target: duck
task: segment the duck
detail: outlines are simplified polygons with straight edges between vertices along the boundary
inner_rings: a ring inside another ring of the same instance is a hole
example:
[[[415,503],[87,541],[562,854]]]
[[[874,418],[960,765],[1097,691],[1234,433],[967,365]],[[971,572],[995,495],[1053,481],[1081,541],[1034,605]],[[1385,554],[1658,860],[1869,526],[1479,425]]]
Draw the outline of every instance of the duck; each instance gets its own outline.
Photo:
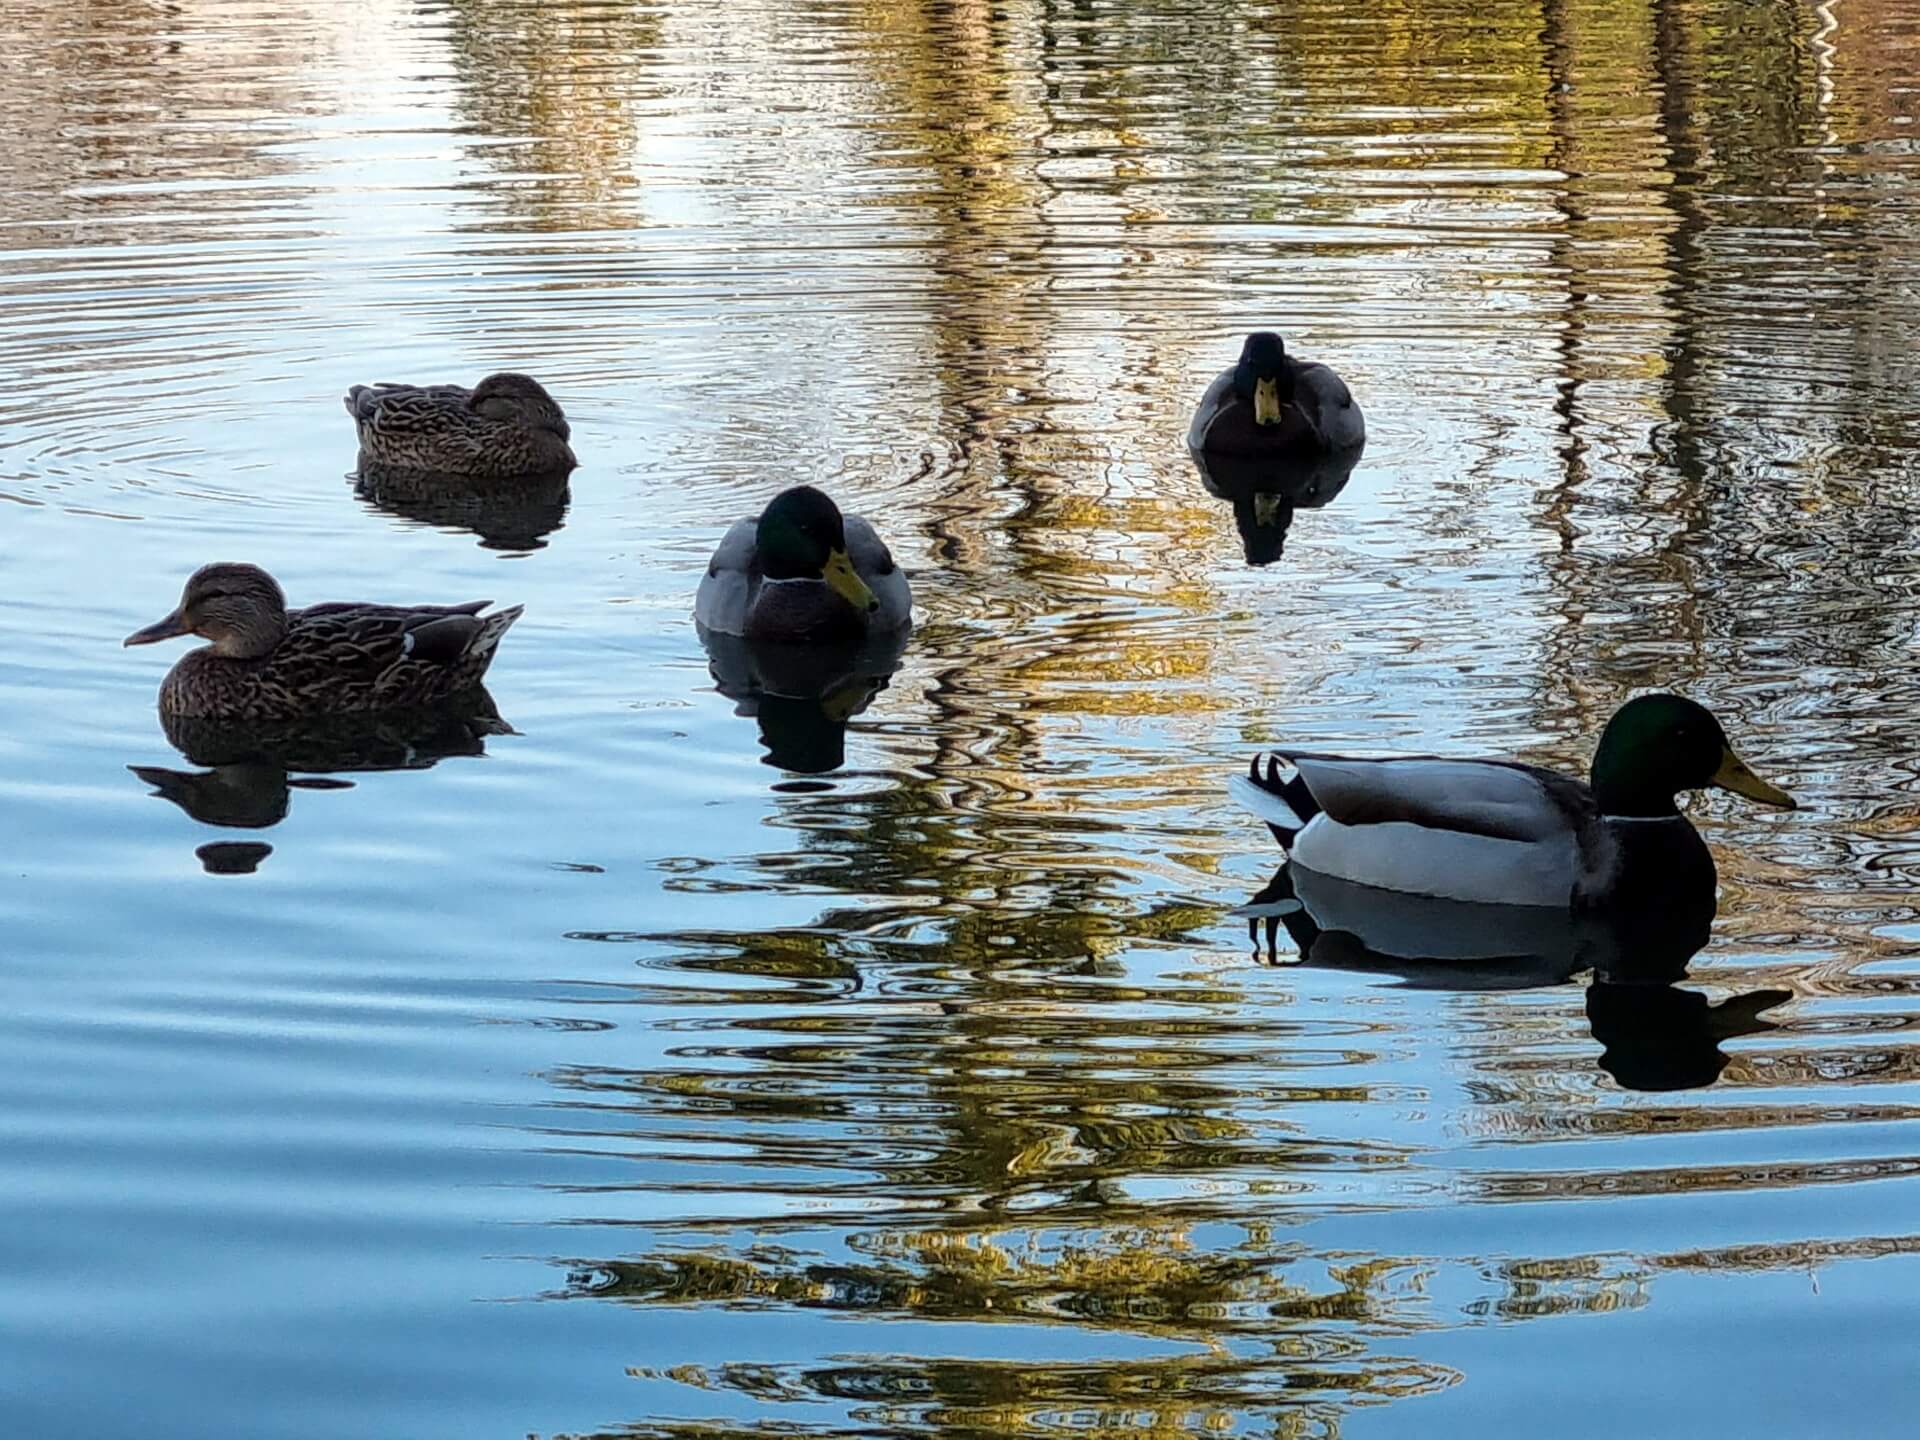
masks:
[[[396,470],[490,479],[571,472],[579,463],[570,447],[570,427],[558,403],[537,380],[516,372],[499,372],[486,377],[471,389],[456,384],[418,385],[385,383],[353,386],[342,399],[358,430],[361,474]]]
[[[481,615],[491,600],[448,606],[329,603],[288,611],[281,587],[263,568],[247,563],[220,562],[202,566],[187,579],[179,605],[165,617],[125,638],[126,647],[194,634],[213,642],[183,656],[168,672],[159,693],[162,715],[240,721],[277,721],[432,705],[478,688],[502,637],[524,611],[520,605]]]
[[[887,635],[911,625],[912,606],[909,582],[872,526],[859,516],[845,516],[822,490],[800,484],[776,495],[759,515],[738,520],[722,538],[699,585],[695,603],[695,622],[709,631],[743,637],[751,642],[858,643],[872,636]]]
[[[1344,381],[1327,365],[1288,356],[1282,336],[1268,330],[1247,335],[1238,362],[1215,378],[1204,393],[1190,425],[1187,448],[1196,455],[1223,456],[1276,460],[1354,450],[1364,446],[1366,431],[1363,414]]]
[[[1653,693],[1627,700],[1606,724],[1593,758],[1590,781],[1512,761],[1418,756],[1370,759],[1288,749],[1254,757],[1247,774],[1230,780],[1231,793],[1268,824],[1294,868],[1375,889],[1484,905],[1533,906],[1574,914],[1660,902],[1663,896],[1712,894],[1716,879],[1711,852],[1676,804],[1678,793],[1712,786],[1766,805],[1793,810],[1795,798],[1759,777],[1734,751],[1718,719],[1702,705],[1677,694]]]

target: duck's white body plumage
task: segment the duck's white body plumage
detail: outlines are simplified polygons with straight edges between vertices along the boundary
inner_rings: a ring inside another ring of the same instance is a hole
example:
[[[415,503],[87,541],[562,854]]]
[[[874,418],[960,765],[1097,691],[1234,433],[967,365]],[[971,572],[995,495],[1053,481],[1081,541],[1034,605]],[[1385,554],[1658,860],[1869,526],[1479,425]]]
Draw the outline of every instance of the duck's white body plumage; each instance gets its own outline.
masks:
[[[735,522],[718,545],[696,594],[695,619],[710,630],[731,635],[748,634],[750,617],[768,587],[800,587],[793,598],[827,603],[828,588],[822,579],[769,580],[759,572],[756,538],[758,517],[745,517]],[[855,570],[877,598],[879,608],[864,617],[868,634],[887,633],[904,627],[911,621],[912,607],[910,584],[873,527],[860,516],[848,515],[843,519],[848,554]]]
[[[1323,875],[1380,889],[1474,903],[1568,908],[1603,894],[1615,876],[1617,825],[1687,825],[1686,820],[1624,821],[1601,816],[1586,785],[1549,771],[1506,762],[1412,758],[1373,760],[1278,751],[1294,767],[1310,805],[1297,807],[1281,792],[1290,781],[1236,775],[1229,785],[1238,799],[1277,830],[1293,864]]]

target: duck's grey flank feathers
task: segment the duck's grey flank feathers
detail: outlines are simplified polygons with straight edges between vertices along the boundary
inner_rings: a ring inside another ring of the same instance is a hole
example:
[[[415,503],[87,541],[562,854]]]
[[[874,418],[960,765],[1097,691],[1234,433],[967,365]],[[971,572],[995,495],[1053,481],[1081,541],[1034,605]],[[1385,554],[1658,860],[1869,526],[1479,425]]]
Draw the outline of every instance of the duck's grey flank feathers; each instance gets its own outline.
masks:
[[[878,608],[869,619],[869,630],[876,632],[887,632],[904,626],[911,617],[911,594],[906,576],[893,559],[887,546],[868,521],[857,515],[845,516],[845,532],[850,559],[877,599]]]
[[[1293,862],[1320,874],[1380,889],[1479,903],[1548,906],[1565,910],[1573,903],[1580,876],[1580,850],[1571,831],[1535,840],[1500,839],[1472,832],[1439,829],[1404,821],[1346,826],[1323,813],[1302,830],[1289,852]]]
[[[753,566],[757,517],[745,517],[735,522],[726,533],[710,560],[696,593],[695,617],[698,622],[711,630],[730,635],[742,634],[757,578],[753,573]]]

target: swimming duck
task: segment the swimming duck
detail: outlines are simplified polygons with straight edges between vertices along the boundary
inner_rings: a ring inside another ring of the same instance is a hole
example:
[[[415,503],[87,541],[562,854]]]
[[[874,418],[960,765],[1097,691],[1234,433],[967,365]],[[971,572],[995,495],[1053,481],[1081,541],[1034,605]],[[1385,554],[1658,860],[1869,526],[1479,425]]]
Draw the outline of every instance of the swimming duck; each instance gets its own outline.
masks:
[[[1220,374],[1203,395],[1189,429],[1188,446],[1192,453],[1278,459],[1358,448],[1365,443],[1365,419],[1344,382],[1327,365],[1288,357],[1282,337],[1272,332],[1255,332],[1246,337],[1238,363]]]
[[[388,383],[353,386],[342,401],[358,427],[361,471],[389,468],[471,477],[497,478],[571,471],[578,463],[569,445],[570,428],[558,404],[540,383],[521,373],[501,372],[486,377],[473,389],[451,384],[422,386]]]
[[[266,571],[246,563],[216,563],[201,567],[187,580],[179,606],[171,614],[125,638],[128,647],[194,633],[213,642],[182,657],[164,678],[159,701],[163,713],[199,718],[262,721],[427,705],[478,687],[502,635],[523,612],[518,605],[480,617],[489,600],[454,606],[395,606],[334,602],[288,612],[280,586]]]
[[[802,485],[777,495],[759,516],[739,519],[721,541],[698,588],[695,620],[709,630],[746,637],[749,641],[839,642],[892,632],[911,623],[911,596],[908,581],[871,525],[856,515],[844,517],[831,499],[817,488]]]
[[[1767,804],[1792,809],[1794,798],[1760,778],[1734,753],[1718,720],[1702,706],[1674,694],[1650,694],[1626,702],[1608,722],[1594,757],[1591,785],[1552,771],[1508,761],[1410,757],[1375,760],[1284,750],[1231,782],[1231,791],[1271,827],[1293,866],[1378,889],[1484,904],[1536,906],[1582,911],[1676,894],[1712,893],[1715,875],[1711,853],[1675,803],[1679,791],[1712,786]]]

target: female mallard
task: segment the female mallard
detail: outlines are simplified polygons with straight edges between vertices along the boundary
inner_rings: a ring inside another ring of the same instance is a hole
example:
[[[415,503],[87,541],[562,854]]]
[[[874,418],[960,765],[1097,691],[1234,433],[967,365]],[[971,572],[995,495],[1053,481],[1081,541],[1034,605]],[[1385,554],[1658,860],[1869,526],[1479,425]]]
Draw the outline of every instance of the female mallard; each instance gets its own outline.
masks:
[[[738,520],[720,542],[697,591],[695,619],[710,631],[744,636],[751,641],[823,642],[852,641],[901,629],[912,621],[909,583],[872,527],[858,516],[844,517],[829,497],[811,486],[797,486],[778,494],[759,517]]]
[[[1255,332],[1246,338],[1238,364],[1219,374],[1203,395],[1190,427],[1187,443],[1191,452],[1212,455],[1280,459],[1358,448],[1365,440],[1365,419],[1344,382],[1326,365],[1288,357],[1282,338],[1273,332]]]
[[[357,424],[361,470],[387,468],[471,477],[498,478],[572,471],[578,463],[569,445],[570,428],[557,402],[538,382],[523,374],[501,372],[486,377],[472,390],[456,385],[417,386],[401,384],[353,385],[343,402]]]
[[[1734,753],[1717,719],[1702,706],[1678,696],[1658,693],[1631,699],[1610,719],[1594,757],[1591,786],[1554,772],[1513,762],[1412,757],[1376,760],[1281,750],[1262,773],[1257,757],[1248,774],[1230,782],[1235,794],[1271,826],[1293,865],[1322,875],[1380,889],[1485,904],[1544,906],[1581,911],[1679,893],[1712,893],[1714,869],[1710,851],[1675,804],[1678,791],[1713,786],[1771,805],[1794,808],[1793,797],[1762,780]],[[1297,773],[1282,777],[1280,760]]]
[[[160,709],[172,715],[212,719],[266,721],[428,705],[478,687],[501,637],[523,611],[518,605],[481,617],[488,600],[453,606],[393,606],[336,602],[288,612],[280,586],[263,570],[250,564],[218,563],[202,567],[187,580],[180,606],[163,619],[127,637],[126,646],[193,634],[214,642],[180,658],[160,687]]]

